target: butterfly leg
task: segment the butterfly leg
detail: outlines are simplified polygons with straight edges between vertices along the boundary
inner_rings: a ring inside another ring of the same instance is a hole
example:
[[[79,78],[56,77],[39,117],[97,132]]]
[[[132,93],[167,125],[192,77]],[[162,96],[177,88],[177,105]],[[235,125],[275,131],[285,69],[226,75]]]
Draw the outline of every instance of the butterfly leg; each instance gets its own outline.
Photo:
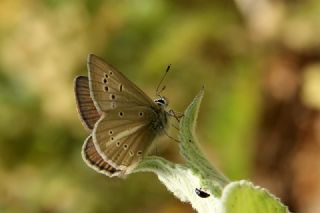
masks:
[[[180,128],[173,124],[169,124],[178,131],[180,130]]]
[[[179,143],[181,142],[177,139],[171,136],[165,131],[164,130],[164,134],[171,139],[178,143]]]
[[[170,109],[168,113],[169,113],[169,115],[173,117],[179,122],[180,122],[180,119],[185,115],[183,113],[177,112],[171,109]]]

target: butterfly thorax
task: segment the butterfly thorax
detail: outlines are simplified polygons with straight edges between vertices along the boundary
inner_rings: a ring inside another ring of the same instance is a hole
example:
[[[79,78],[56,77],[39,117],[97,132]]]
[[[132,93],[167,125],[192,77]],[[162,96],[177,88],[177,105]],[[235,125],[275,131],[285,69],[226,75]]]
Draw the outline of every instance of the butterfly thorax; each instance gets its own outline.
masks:
[[[168,114],[166,110],[164,109],[166,108],[168,104],[167,100],[163,97],[161,97],[154,100],[154,101],[156,105],[155,107],[152,107],[153,111],[156,115],[154,118],[153,120],[152,118],[151,125],[152,129],[156,131],[156,132],[163,133],[166,127],[167,127],[168,119]]]

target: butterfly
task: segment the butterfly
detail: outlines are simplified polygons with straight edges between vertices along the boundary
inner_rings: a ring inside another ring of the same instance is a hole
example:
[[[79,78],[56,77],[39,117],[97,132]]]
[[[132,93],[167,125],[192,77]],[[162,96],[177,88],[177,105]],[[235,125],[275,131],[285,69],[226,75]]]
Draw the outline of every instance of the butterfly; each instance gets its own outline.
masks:
[[[83,126],[91,132],[84,142],[82,149],[82,156],[87,165],[98,172],[106,175],[110,177],[119,176],[124,176],[130,173],[143,157],[148,154],[153,141],[157,136],[163,134],[168,125],[168,116],[170,116],[170,112],[166,110],[168,103],[164,97],[160,96],[154,100],[150,99],[146,94],[120,72],[99,57],[93,54],[89,54],[87,59],[88,77],[82,76],[76,77],[74,81],[74,87],[77,107]]]

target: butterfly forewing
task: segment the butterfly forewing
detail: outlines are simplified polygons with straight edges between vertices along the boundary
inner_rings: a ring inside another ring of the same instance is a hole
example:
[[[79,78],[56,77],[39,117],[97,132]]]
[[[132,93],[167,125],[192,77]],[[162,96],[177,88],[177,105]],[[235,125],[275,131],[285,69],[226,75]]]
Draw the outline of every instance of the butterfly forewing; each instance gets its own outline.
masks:
[[[89,83],[91,94],[94,100],[96,105],[101,111],[105,111],[114,109],[119,106],[156,106],[155,104],[145,93],[118,71],[100,58],[92,54],[91,53],[88,57]]]
[[[75,78],[74,85],[77,107],[80,117],[81,123],[82,121],[83,126],[90,130],[92,130],[94,126],[95,123],[97,122],[101,115],[100,114],[97,110],[91,97],[90,94],[88,77],[83,76],[79,76]]]
[[[100,155],[97,151],[94,145],[91,134],[89,135],[87,139],[86,139],[82,148],[82,154],[83,158],[87,165],[100,173],[102,173],[108,176],[116,176],[120,175],[124,172],[118,169],[117,169],[106,162]]]

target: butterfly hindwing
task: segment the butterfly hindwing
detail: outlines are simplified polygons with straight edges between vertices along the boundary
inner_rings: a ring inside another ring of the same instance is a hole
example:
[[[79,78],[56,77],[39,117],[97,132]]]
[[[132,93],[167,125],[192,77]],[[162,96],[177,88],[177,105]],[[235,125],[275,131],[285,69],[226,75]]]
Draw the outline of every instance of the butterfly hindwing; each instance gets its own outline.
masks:
[[[104,159],[106,161],[115,167],[121,169],[123,169],[132,163],[139,160],[141,156],[145,154],[152,141],[157,133],[152,127],[150,122],[155,116],[154,112],[150,109],[146,107],[137,107],[133,108],[129,108],[124,110],[120,109],[115,110],[104,113],[100,120],[96,124],[93,133],[93,139],[97,150]]]
[[[97,110],[92,99],[90,95],[89,82],[88,77],[83,76],[79,76],[75,78],[74,83],[74,87],[76,99],[77,107],[80,117],[82,123],[84,127],[85,127],[89,130],[93,129],[95,123],[97,122],[101,115],[100,114]]]
[[[82,156],[87,165],[96,171],[111,177],[114,176],[118,176],[120,175],[124,172],[118,169],[117,169],[106,162],[100,155],[97,151],[94,145],[91,134],[89,135],[85,141],[83,146],[82,149]]]
[[[151,142],[152,142],[156,135],[149,131],[148,130],[146,125],[133,133],[113,143],[108,144],[106,147],[106,156],[111,156],[110,163],[115,163],[119,169],[124,169],[128,172],[142,159],[142,157],[149,153],[150,149]],[[110,150],[117,150],[113,152]]]

